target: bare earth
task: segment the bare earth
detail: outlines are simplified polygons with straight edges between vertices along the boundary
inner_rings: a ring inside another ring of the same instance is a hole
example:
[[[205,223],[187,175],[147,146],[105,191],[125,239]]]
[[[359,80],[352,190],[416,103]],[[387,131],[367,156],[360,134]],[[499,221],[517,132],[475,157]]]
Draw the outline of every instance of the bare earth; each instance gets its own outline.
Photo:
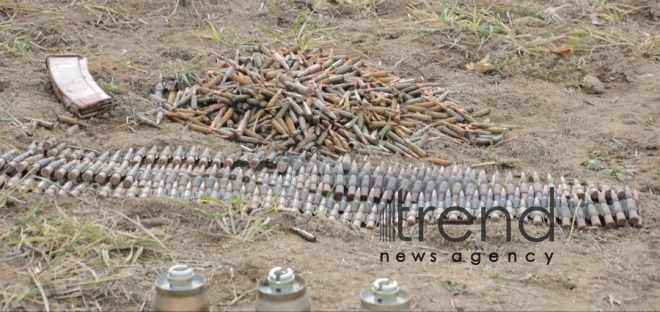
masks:
[[[478,225],[467,227],[475,232],[466,243],[448,243],[435,228],[426,228],[425,242],[380,243],[377,232],[351,228],[338,222],[284,213],[269,216],[281,231],[253,242],[230,239],[204,213],[164,200],[98,201],[91,197],[46,199],[39,216],[69,216],[81,225],[100,220],[110,229],[147,237],[147,230],[168,248],[168,252],[145,251],[135,262],[124,261],[131,251],[114,252],[107,265],[101,260],[75,264],[56,279],[57,272],[48,272],[50,284],[41,274],[56,265],[40,261],[43,255],[26,246],[6,243],[21,238],[21,219],[42,199],[31,195],[27,205],[7,204],[0,214],[0,290],[3,310],[44,310],[44,301],[30,273],[35,271],[51,310],[148,310],[154,292],[153,281],[175,263],[188,263],[208,279],[210,301],[215,312],[254,309],[256,283],[274,266],[290,267],[307,280],[314,310],[357,310],[360,292],[379,277],[391,277],[412,294],[413,310],[654,310],[660,308],[660,230],[658,226],[658,186],[660,134],[660,67],[651,47],[642,44],[660,33],[660,4],[653,0],[623,0],[618,2],[640,9],[600,26],[591,23],[592,1],[460,1],[468,11],[475,7],[511,14],[511,20],[525,16],[520,12],[544,12],[549,8],[558,8],[550,25],[539,19],[519,20],[518,31],[528,33],[560,26],[620,33],[630,44],[599,43],[593,50],[576,50],[569,58],[547,53],[535,56],[519,53],[506,42],[488,41],[480,47],[456,29],[443,29],[419,39],[425,25],[417,24],[406,1],[383,1],[375,7],[341,6],[325,1],[266,1],[258,15],[262,1],[189,0],[175,9],[175,1],[72,1],[0,0],[0,81],[0,138],[19,149],[52,136],[102,151],[157,144],[200,145],[215,150],[239,148],[235,144],[182,130],[182,125],[164,120],[162,131],[132,123],[136,113],[156,107],[147,99],[159,74],[169,76],[190,64],[206,69],[216,66],[211,50],[232,57],[237,45],[251,42],[278,45],[261,27],[291,35],[298,15],[307,14],[335,40],[322,46],[339,54],[357,55],[401,76],[442,82],[462,104],[491,109],[492,122],[524,126],[514,131],[517,139],[499,148],[486,150],[436,141],[429,145],[429,153],[464,166],[510,158],[521,159],[510,167],[490,166],[487,171],[527,171],[622,186],[615,176],[587,169],[580,164],[596,152],[601,160],[635,168],[634,178],[626,183],[641,192],[645,228],[596,229],[569,234],[556,229],[554,242],[527,243],[514,226],[511,243],[506,241],[504,223],[488,225],[487,241],[481,241]],[[5,110],[15,117],[32,117],[52,121],[65,112],[53,93],[45,64],[46,54],[78,54],[87,56],[93,76],[126,88],[115,93],[116,106],[108,115],[90,120],[94,127],[67,137],[64,124],[51,131],[40,129],[25,132],[9,122]],[[463,66],[487,56],[502,66],[501,71],[482,75]],[[579,85],[588,73],[600,78],[606,88],[602,94],[589,94]],[[316,234],[318,241],[311,244],[285,230],[293,224]],[[130,273],[130,277],[103,282],[88,272],[93,269],[100,278],[119,272]],[[223,34],[222,43],[209,39],[209,24]],[[482,253],[480,264],[472,265],[470,257],[474,251]],[[414,263],[412,253],[426,252],[423,262]],[[527,231],[542,235],[548,228],[527,227]],[[462,263],[451,262],[453,252],[462,252]],[[517,252],[517,262],[506,261],[507,252]],[[391,261],[380,263],[380,252],[388,252]],[[466,226],[447,230],[459,237]],[[78,286],[62,281],[79,275]],[[528,252],[535,252],[534,263],[523,260]],[[395,261],[398,251],[406,254],[406,262]],[[497,263],[487,259],[492,252],[500,253]],[[613,143],[612,137],[627,145],[624,149]],[[422,1],[409,1],[421,8],[427,8]],[[387,163],[408,161],[392,157]],[[544,253],[553,254],[549,265]],[[122,212],[131,222],[112,211]],[[210,212],[221,208],[205,206]],[[438,261],[430,262],[433,251]]]

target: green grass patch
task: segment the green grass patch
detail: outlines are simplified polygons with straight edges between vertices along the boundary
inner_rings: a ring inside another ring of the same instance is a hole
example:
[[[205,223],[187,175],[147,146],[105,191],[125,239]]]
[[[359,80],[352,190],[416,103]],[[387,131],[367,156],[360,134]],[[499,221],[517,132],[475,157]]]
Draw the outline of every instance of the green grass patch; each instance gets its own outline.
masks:
[[[1,192],[0,190],[0,209],[5,207],[7,204],[10,194],[11,194],[10,191],[6,190],[2,190]]]
[[[654,181],[654,185],[655,189],[660,191],[660,161],[659,159],[656,163],[656,167],[657,167],[652,176],[652,177]]]
[[[501,40],[505,38],[515,38],[516,36],[513,30],[502,21],[500,15],[489,9],[465,8],[460,5],[458,1],[449,3],[445,0],[439,0],[436,5],[427,4],[426,8],[422,8],[410,7],[412,15],[418,22],[421,26],[420,31],[424,33],[433,33],[438,31],[449,30],[469,35],[480,47],[490,40]]]
[[[540,66],[531,74],[534,76],[548,81],[555,82],[565,82],[566,87],[572,87],[576,88],[582,85],[581,77],[583,74],[583,70],[582,66],[574,64],[566,64],[553,66],[548,67]]]
[[[224,44],[228,46],[234,47],[246,45],[257,45],[257,43],[251,41],[245,40],[238,36],[234,30],[228,27],[223,27],[219,28],[219,29],[210,22],[206,22],[208,23],[202,28],[204,29],[194,34],[199,38],[211,40],[216,43],[220,43]]]
[[[170,61],[160,66],[163,70],[173,74],[175,80],[179,86],[190,87],[196,84],[197,79],[206,71],[202,67],[195,63],[194,60],[184,62],[179,59],[174,60],[176,61]]]
[[[637,173],[633,166],[629,165],[621,165],[614,161],[609,162],[609,163],[599,158],[597,154],[595,153],[590,156],[590,159],[585,161],[580,164],[585,167],[589,170],[602,172],[604,174],[609,176],[612,175],[616,177],[620,182],[624,182],[629,180],[633,178],[636,173]]]
[[[128,91],[124,85],[120,83],[119,85],[114,84],[114,82],[106,82],[101,78],[97,79],[97,83],[101,89],[102,89],[107,92],[110,92],[116,94],[124,94]]]
[[[451,280],[447,279],[449,280],[442,280],[438,282],[445,288],[445,289],[449,291],[451,296],[464,295],[469,295],[469,292],[466,285],[462,284],[459,284],[458,282]]]

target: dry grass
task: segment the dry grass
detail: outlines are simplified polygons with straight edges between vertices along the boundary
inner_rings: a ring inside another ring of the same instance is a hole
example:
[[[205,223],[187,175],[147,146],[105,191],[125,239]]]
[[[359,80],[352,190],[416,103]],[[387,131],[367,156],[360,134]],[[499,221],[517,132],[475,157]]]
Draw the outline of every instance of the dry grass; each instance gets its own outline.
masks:
[[[209,21],[207,21],[207,25],[203,31],[197,33],[198,37],[211,40],[217,43],[222,43],[229,46],[234,46],[242,44],[246,44],[246,42],[242,41],[231,28],[225,27],[218,29]]]
[[[5,14],[10,17],[9,21],[13,20],[18,13],[30,13],[38,12],[42,11],[34,7],[21,4],[14,1],[6,0],[0,0],[0,13]],[[8,21],[3,21],[5,22],[0,22],[0,25],[7,22]]]
[[[642,45],[642,47],[647,55],[653,57],[657,59],[660,59],[660,34],[652,36],[648,35],[647,34],[647,38]]]
[[[130,284],[151,284],[153,278],[142,267],[152,267],[162,262],[164,257],[171,257],[157,236],[166,236],[163,230],[148,230],[140,225],[134,230],[136,223],[121,213],[102,208],[93,219],[83,220],[62,209],[55,203],[47,203],[43,200],[14,219],[0,220],[0,224],[7,224],[7,230],[0,232],[0,249],[3,253],[3,262],[12,268],[19,280],[10,284],[0,283],[0,292],[2,296],[1,311],[10,311],[18,309],[39,310],[87,310],[104,305],[104,300],[119,300],[133,306],[146,303],[145,294],[132,292]],[[224,201],[219,201],[209,197],[203,197],[197,202],[185,202],[169,198],[187,210],[203,216],[209,222],[208,231],[229,238],[230,244],[268,239],[278,230],[267,215],[274,209],[261,209],[246,213],[246,201],[241,198]],[[6,208],[13,190],[3,190],[0,194],[0,208]],[[240,300],[245,295],[234,298],[233,304]]]
[[[131,279],[141,284],[151,284],[153,278],[140,268],[144,266],[152,267],[163,261],[162,256],[172,257],[157,236],[166,236],[163,230],[148,230],[121,213],[101,207],[93,219],[83,220],[62,209],[55,203],[45,204],[44,197],[39,203],[13,220],[0,220],[0,224],[7,224],[7,230],[0,233],[0,249],[3,253],[3,262],[11,267],[19,281],[11,284],[0,284],[0,292],[3,297],[0,309],[10,311],[17,309],[40,310],[87,310],[100,307],[104,300],[96,299],[101,295],[108,300],[118,299],[131,305],[144,305],[147,299],[144,294],[139,294],[130,290]],[[209,197],[202,197],[199,201],[192,203],[170,199],[188,210],[204,216],[209,222],[208,231],[230,239],[230,244],[267,239],[278,230],[267,216],[274,209],[260,209],[247,213],[247,201],[239,197],[228,201],[219,201]],[[5,208],[13,201],[18,201],[12,195],[21,197],[16,189],[7,189],[0,191],[0,208]],[[234,299],[233,303],[241,300],[240,296]],[[26,207],[26,203],[22,202],[20,207]],[[86,204],[92,204],[80,199]]]
[[[583,58],[598,52],[606,52],[615,55],[630,55],[651,57],[660,59],[660,36],[656,35],[626,32],[623,26],[632,14],[642,14],[646,8],[627,5],[604,0],[574,0],[555,7],[542,6],[534,3],[490,2],[465,2],[453,0],[429,0],[407,7],[414,26],[405,29],[417,34],[416,41],[434,34],[434,40],[442,42],[442,46],[458,52],[470,61],[451,65],[471,69],[471,63],[490,56],[489,70],[479,71],[483,74],[494,74],[506,77],[518,74],[526,74],[549,81],[563,83],[568,87],[580,87],[580,82],[586,71],[594,69],[585,65]]]
[[[74,4],[76,5],[81,5],[88,11],[95,16],[97,25],[101,23],[106,24],[110,21],[116,24],[118,19],[126,17],[126,14],[129,12],[125,9],[120,7],[113,7],[108,5],[107,1],[101,0],[82,0]]]
[[[447,31],[452,30],[463,33],[475,39],[479,46],[483,46],[488,40],[506,38],[514,35],[513,31],[495,15],[487,9],[467,8],[461,7],[458,3],[448,4],[445,0],[441,0],[437,5],[437,7],[427,3],[426,8],[422,9],[411,7],[412,14],[424,27],[420,29],[423,32]]]
[[[7,23],[3,24],[0,24],[0,50],[4,56],[9,57],[18,56],[22,56],[27,59],[33,54],[39,53],[40,50],[46,50],[37,43],[43,33],[36,24],[30,23]]]
[[[10,197],[10,191],[6,190],[2,190],[1,192],[0,190],[0,209],[1,209],[8,205],[7,204]]]
[[[31,6],[6,0],[0,0],[0,54],[7,57],[21,56],[28,60],[42,60],[41,52],[48,53],[55,51],[51,46],[57,43],[61,38],[61,31],[49,26],[46,17],[55,16],[72,7],[82,6],[95,17],[96,24],[105,24],[112,23],[117,24],[119,20],[126,18],[127,11],[122,8],[111,7],[101,0],[82,0],[72,2],[68,5],[58,7],[57,11],[48,10],[41,6]]]
[[[585,8],[593,14],[593,16],[610,23],[616,23],[621,21],[622,17],[639,12],[645,8],[641,7],[637,7],[605,0],[573,0],[574,5],[581,8]]]
[[[55,16],[57,12],[46,10],[42,7],[35,7],[17,3],[12,3],[8,0],[0,0],[0,55],[7,57],[23,56],[25,60],[31,60],[40,59],[40,52],[50,53],[55,50],[50,47],[55,44],[55,38],[59,38],[60,31],[55,27],[51,26],[47,21],[48,17]]]
[[[98,80],[97,78],[97,83],[101,89],[102,89],[107,92],[109,92],[115,94],[126,94],[127,90],[124,84],[120,83],[115,85],[114,81],[107,82],[100,78]]]
[[[284,34],[272,29],[264,27],[260,27],[260,29],[272,37],[272,41],[267,43],[267,45],[297,45],[304,49],[319,47],[334,43],[333,32],[336,28],[331,28],[325,27],[325,22],[321,20],[316,20],[311,16],[305,15],[303,14],[298,17],[293,27],[292,31],[288,34]]]
[[[515,8],[470,8],[462,6],[457,2],[449,3],[445,0],[440,0],[433,3],[427,3],[423,8],[411,7],[410,10],[420,26],[416,30],[426,34],[438,32],[445,33],[451,32],[454,36],[462,38],[455,43],[471,47],[477,47],[477,52],[488,44],[496,45],[507,50],[513,55],[542,55],[553,53],[556,47],[567,46],[574,52],[592,52],[596,50],[620,46],[631,45],[631,41],[615,30],[585,29],[572,29],[565,23],[558,24],[565,19],[559,17],[558,11],[566,6],[546,9],[540,12],[523,11]],[[610,21],[618,21],[622,15],[634,12],[633,7],[624,9],[621,5],[603,4],[590,9],[600,12],[598,16],[602,16]],[[512,16],[523,15],[532,16],[543,20],[550,27],[540,30],[531,30],[518,28],[514,25]]]
[[[181,61],[179,58],[174,61],[169,61],[161,66],[159,67],[168,75],[172,74],[174,79],[180,88],[190,87],[196,83],[197,79],[201,76],[204,71],[198,64],[195,64],[194,59],[190,61]]]
[[[85,308],[89,310],[91,304],[100,305],[93,300],[100,294],[106,294],[110,297],[122,297],[130,299],[136,295],[115,281],[140,277],[135,265],[149,261],[164,252],[160,244],[148,233],[123,229],[120,220],[116,216],[103,213],[93,220],[83,221],[69,214],[55,205],[55,213],[46,213],[43,201],[21,215],[13,222],[14,226],[0,235],[0,248],[3,252],[3,262],[12,265],[18,276],[23,275],[26,283],[15,282],[2,290],[3,297],[2,309],[6,311],[14,310],[20,307],[29,309],[54,310],[69,309],[84,302]]]
[[[358,12],[362,12],[375,13],[375,8],[379,5],[385,2],[385,0],[334,0],[334,2],[340,5],[349,6],[354,7]]]
[[[167,199],[174,202],[191,211],[202,213],[209,221],[209,229],[217,227],[221,235],[235,240],[252,242],[260,239],[269,238],[269,234],[276,232],[277,226],[271,226],[270,219],[267,215],[273,212],[273,209],[261,209],[246,213],[246,203],[242,197],[237,198],[226,201],[221,201],[208,196],[203,196],[198,203],[212,204],[208,207],[201,205],[192,205],[186,202],[166,197]]]

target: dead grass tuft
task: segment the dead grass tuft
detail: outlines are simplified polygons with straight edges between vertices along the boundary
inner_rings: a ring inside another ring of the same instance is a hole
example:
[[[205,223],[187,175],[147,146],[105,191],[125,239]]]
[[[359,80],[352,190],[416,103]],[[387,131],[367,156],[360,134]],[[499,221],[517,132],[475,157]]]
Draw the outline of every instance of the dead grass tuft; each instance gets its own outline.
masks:
[[[106,82],[104,79],[100,78],[98,80],[97,78],[97,83],[101,89],[102,89],[107,92],[120,95],[122,94],[126,94],[127,90],[125,85],[121,83],[117,84],[114,83],[114,81]]]
[[[655,35],[653,36],[647,35],[647,38],[642,45],[642,49],[646,51],[644,53],[651,57],[653,57],[657,59],[660,59],[660,33],[659,35]]]
[[[261,209],[248,212],[246,201],[241,197],[225,201],[221,201],[208,196],[202,196],[199,202],[205,204],[211,204],[211,206],[197,205],[193,205],[179,200],[168,198],[167,199],[176,203],[191,211],[202,213],[205,217],[210,219],[208,229],[216,228],[221,235],[235,240],[244,241],[256,241],[262,239],[269,239],[269,234],[273,233],[277,231],[277,225],[272,226],[268,214],[272,213],[274,209]]]
[[[297,45],[304,49],[321,47],[335,42],[331,32],[337,28],[328,28],[323,20],[315,20],[310,16],[302,14],[298,17],[293,27],[292,31],[288,34],[284,34],[272,29],[260,27],[260,29],[271,36],[273,40],[264,45]]]
[[[573,0],[574,5],[581,8],[584,8],[591,13],[592,23],[596,18],[609,23],[615,23],[620,22],[622,18],[639,12],[645,8],[641,7],[637,7],[633,6],[606,0]]]
[[[522,12],[517,12],[514,8],[506,9],[490,7],[485,9],[471,8],[464,8],[457,2],[448,5],[446,0],[439,0],[437,4],[433,5],[427,3],[425,8],[410,7],[412,14],[421,26],[418,30],[424,33],[449,32],[456,34],[461,34],[462,41],[456,42],[466,46],[478,47],[478,52],[488,43],[503,47],[513,54],[540,55],[546,55],[550,53],[556,53],[556,47],[566,46],[574,52],[591,52],[600,49],[633,44],[622,35],[614,30],[605,31],[593,29],[571,29],[564,24],[550,29],[535,30],[515,28],[512,21],[512,16],[519,15],[531,15],[529,8]],[[559,18],[556,12],[567,5],[555,8],[550,8],[533,15],[544,19],[548,25]],[[618,16],[633,10],[614,9],[619,7],[605,6],[611,14]]]
[[[81,5],[85,8],[92,14],[96,17],[96,24],[107,24],[109,19],[110,20],[117,25],[119,18],[125,18],[128,12],[126,9],[119,7],[113,7],[108,5],[107,1],[101,0],[80,0],[76,5]]]
[[[195,84],[196,84],[200,76],[204,71],[201,67],[194,62],[194,59],[189,61],[184,62],[180,59],[176,59],[175,61],[170,61],[165,64],[161,66],[162,69],[174,75],[174,79],[181,90],[186,87],[190,87]]]
[[[242,39],[234,30],[228,27],[222,27],[218,29],[211,20],[207,20],[205,25],[202,30],[195,33],[196,36],[203,39],[208,39],[213,41],[216,43],[221,43],[231,47],[236,47],[246,45],[257,45],[257,43],[250,41]]]
[[[4,56],[9,57],[21,56],[27,59],[31,56],[39,53],[40,50],[48,50],[45,48],[41,47],[38,43],[40,39],[43,39],[43,32],[38,25],[31,23],[7,23],[5,24],[0,24],[0,51]]]
[[[0,26],[1,25],[14,19],[18,13],[33,12],[39,12],[40,10],[27,6],[17,3],[12,3],[8,0],[0,0],[0,13],[11,17],[8,21],[0,22]]]
[[[333,2],[340,5],[349,6],[355,7],[358,11],[369,12],[373,13],[376,7],[381,4],[385,2],[385,0],[334,0]]]
[[[432,0],[408,6],[409,12],[416,26],[407,29],[420,34],[415,40],[434,34],[440,34],[434,38],[441,41],[443,47],[459,50],[469,61],[463,64],[462,68],[474,69],[484,74],[493,74],[508,76],[523,72],[529,73],[539,78],[552,81],[578,81],[583,73],[582,64],[579,57],[602,51],[625,53],[632,51],[636,47],[642,48],[644,56],[660,58],[660,37],[648,35],[641,46],[638,37],[622,32],[620,25],[628,15],[642,12],[643,8],[602,0],[576,0],[554,7],[539,7],[532,4],[497,4],[486,7],[470,6],[458,0]],[[478,60],[488,56],[492,57],[485,68],[477,68]],[[575,28],[576,23],[583,25]]]
[[[41,203],[19,216],[13,227],[0,235],[0,249],[10,256],[4,260],[8,262],[18,262],[24,264],[16,273],[29,276],[29,280],[34,286],[21,290],[11,286],[4,290],[3,310],[13,310],[22,307],[38,305],[38,309],[47,310],[58,310],[72,308],[74,303],[84,302],[88,310],[86,298],[93,304],[93,300],[100,294],[119,296],[130,299],[134,294],[123,289],[120,283],[113,282],[138,277],[135,265],[163,252],[160,244],[146,233],[121,229],[119,219],[104,214],[95,220],[83,222],[58,207],[56,214],[47,214],[41,209],[45,206]]]

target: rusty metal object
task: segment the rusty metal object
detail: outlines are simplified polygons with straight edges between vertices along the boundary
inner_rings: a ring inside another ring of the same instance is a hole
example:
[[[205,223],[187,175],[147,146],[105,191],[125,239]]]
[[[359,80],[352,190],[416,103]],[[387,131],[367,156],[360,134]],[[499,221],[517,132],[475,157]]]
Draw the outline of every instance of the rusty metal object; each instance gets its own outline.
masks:
[[[53,89],[58,99],[65,107],[70,112],[82,119],[88,118],[105,113],[112,107],[112,98],[107,94],[98,86],[89,72],[88,67],[87,58],[79,55],[49,55],[46,59],[46,63],[50,76]]]
[[[290,228],[291,232],[292,232],[298,235],[304,239],[310,242],[316,242],[316,237],[312,234],[299,228],[295,227],[292,227]]]
[[[23,119],[34,124],[34,125],[42,127],[48,130],[53,130],[54,126],[55,125],[51,122],[49,122],[33,118],[27,117],[23,117]]]

